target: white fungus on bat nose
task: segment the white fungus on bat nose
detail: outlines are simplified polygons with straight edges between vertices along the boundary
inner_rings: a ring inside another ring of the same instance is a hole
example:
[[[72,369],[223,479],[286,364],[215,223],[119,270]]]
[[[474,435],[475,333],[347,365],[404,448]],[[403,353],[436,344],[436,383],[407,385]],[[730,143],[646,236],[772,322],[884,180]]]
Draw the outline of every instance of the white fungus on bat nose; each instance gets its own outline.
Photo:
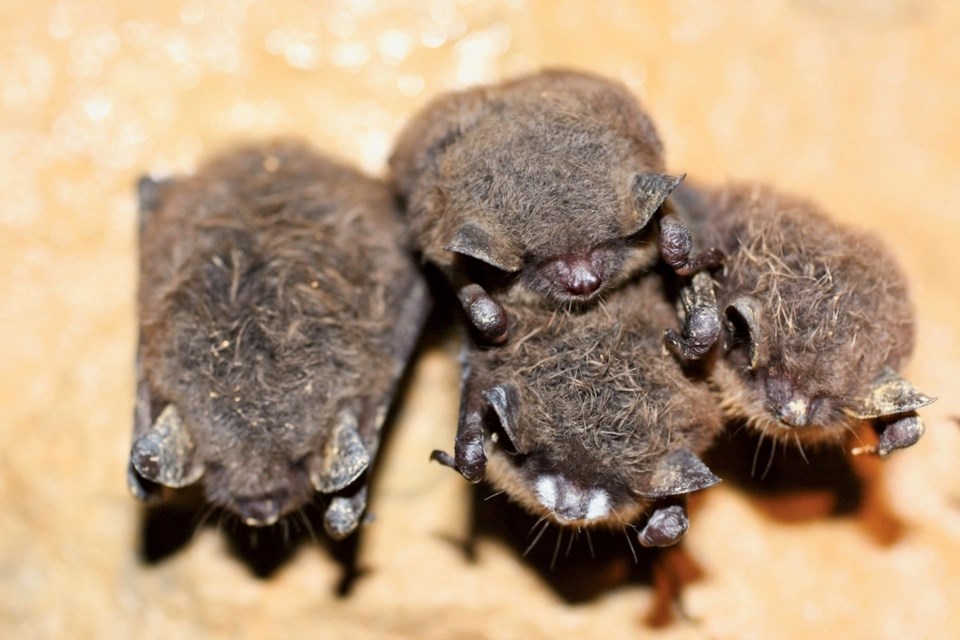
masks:
[[[588,521],[605,518],[610,515],[611,503],[610,498],[606,491],[598,488],[582,489],[559,475],[544,475],[536,481],[536,494],[541,503],[560,519],[573,521],[578,520]]]

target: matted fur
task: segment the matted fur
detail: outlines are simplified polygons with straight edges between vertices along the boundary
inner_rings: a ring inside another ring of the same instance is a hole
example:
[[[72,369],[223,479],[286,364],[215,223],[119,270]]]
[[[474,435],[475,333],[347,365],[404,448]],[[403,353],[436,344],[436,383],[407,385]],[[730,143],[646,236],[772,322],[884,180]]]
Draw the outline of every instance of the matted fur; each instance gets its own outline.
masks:
[[[236,510],[238,499],[269,495],[282,502],[283,514],[301,506],[314,494],[306,472],[328,437],[339,409],[348,408],[363,420],[383,411],[406,355],[397,351],[397,310],[422,281],[406,249],[406,237],[386,186],[294,142],[278,142],[228,151],[203,165],[195,175],[159,184],[156,207],[143,213],[139,299],[142,384],[149,395],[153,417],[168,403],[175,405],[196,445],[196,453],[204,467],[203,485],[210,502]],[[378,433],[363,433],[371,455],[376,449]]]
[[[775,438],[810,442],[843,440],[856,420],[848,414],[859,409],[868,389],[885,367],[898,368],[912,351],[914,340],[914,312],[909,299],[907,283],[893,256],[874,235],[842,226],[826,217],[814,204],[758,185],[740,184],[712,190],[681,187],[677,196],[704,242],[724,248],[729,258],[717,278],[717,296],[721,311],[742,295],[759,302],[759,363],[754,371],[749,370],[749,344],[739,337],[727,336],[729,350],[718,362],[713,375],[725,410]],[[777,416],[778,405],[791,393],[810,401],[810,425],[796,428],[782,423]]]
[[[590,255],[601,282],[600,290],[616,285],[657,260],[657,225],[638,226],[638,202],[632,190],[637,173],[663,171],[662,146],[654,127],[636,99],[623,85],[591,74],[559,70],[547,70],[499,84],[441,95],[416,114],[402,131],[390,160],[395,187],[405,203],[412,236],[425,257],[451,274],[467,268],[462,257],[444,248],[467,222],[483,230],[494,253],[504,261],[521,265],[515,276],[504,282],[481,282],[487,290],[502,289],[500,299],[565,299],[550,265],[558,257]]]
[[[485,388],[504,383],[516,385],[520,396],[520,411],[517,421],[517,444],[526,454],[516,456],[488,438],[486,445],[489,481],[532,512],[552,516],[536,497],[535,483],[544,474],[560,474],[584,487],[597,487],[609,493],[614,513],[602,524],[617,525],[633,521],[645,506],[642,496],[654,466],[665,454],[685,447],[697,455],[706,450],[722,427],[721,414],[705,384],[690,380],[663,347],[663,329],[677,322],[656,281],[648,278],[613,293],[596,306],[584,312],[554,311],[524,306],[508,307],[516,338],[506,347],[486,350],[471,347],[465,358],[472,374],[467,385]]]

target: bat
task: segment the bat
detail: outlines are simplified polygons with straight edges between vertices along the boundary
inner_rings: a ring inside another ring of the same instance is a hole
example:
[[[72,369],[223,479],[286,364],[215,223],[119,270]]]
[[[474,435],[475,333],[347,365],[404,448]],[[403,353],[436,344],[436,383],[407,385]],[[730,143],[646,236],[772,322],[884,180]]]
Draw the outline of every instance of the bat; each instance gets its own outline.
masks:
[[[401,133],[390,158],[393,184],[405,208],[412,235],[425,260],[440,267],[456,290],[472,327],[488,344],[502,344],[508,336],[504,303],[544,303],[548,306],[583,306],[662,259],[683,276],[718,262],[717,251],[694,252],[691,234],[672,212],[668,197],[684,177],[664,174],[663,147],[652,122],[629,91],[620,84],[591,74],[562,70],[546,70],[499,84],[441,95],[414,116]]]
[[[800,444],[841,441],[866,422],[878,433],[878,444],[855,448],[853,453],[875,453],[883,456],[917,442],[925,429],[915,410],[933,402],[896,373],[913,350],[915,321],[905,277],[891,254],[876,236],[835,223],[810,202],[757,185],[741,184],[715,189],[700,189],[685,185],[675,197],[696,235],[725,253],[726,261],[715,277],[715,292],[706,273],[697,274],[700,283],[686,292],[685,312],[708,315],[711,307],[723,314],[724,351],[713,368],[712,377],[725,412],[778,441],[794,441]]]
[[[146,177],[139,180],[140,224],[139,340],[137,358],[137,393],[127,485],[134,496],[146,502],[163,499],[164,490],[201,483],[206,499],[253,527],[270,526],[321,495],[327,498],[323,525],[332,539],[344,538],[357,528],[366,505],[365,476],[376,454],[382,425],[399,377],[410,357],[430,305],[426,285],[409,251],[407,234],[387,186],[293,141],[277,141],[230,150],[208,161],[193,176],[162,180]]]
[[[683,496],[720,482],[699,458],[723,427],[721,412],[705,383],[691,380],[663,347],[663,324],[676,324],[676,318],[656,279],[646,278],[610,294],[602,303],[579,312],[520,305],[505,307],[517,336],[507,345],[486,350],[466,340],[463,355],[462,402],[454,455],[435,450],[432,458],[459,471],[470,482],[488,481],[529,511],[567,527],[625,526],[649,511],[649,517],[638,535],[643,546],[669,546],[683,538],[689,524]]]

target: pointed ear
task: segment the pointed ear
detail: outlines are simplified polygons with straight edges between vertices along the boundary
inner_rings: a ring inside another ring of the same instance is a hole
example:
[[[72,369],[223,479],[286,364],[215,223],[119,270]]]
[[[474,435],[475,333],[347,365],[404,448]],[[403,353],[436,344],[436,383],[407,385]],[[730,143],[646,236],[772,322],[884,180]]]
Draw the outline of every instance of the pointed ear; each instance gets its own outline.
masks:
[[[517,430],[517,421],[520,411],[520,401],[519,392],[514,384],[500,384],[484,392],[483,396],[496,413],[503,431],[516,451],[522,454],[528,453],[521,442]]]
[[[130,461],[135,472],[148,481],[172,488],[178,488],[190,485],[199,480],[203,473],[203,465],[196,460],[194,444],[175,407],[171,404],[165,407],[149,430],[134,441],[132,448]]]
[[[764,347],[765,343],[761,328],[761,314],[759,302],[754,298],[747,296],[737,296],[726,308],[725,313],[727,320],[727,341],[725,345],[726,350],[733,348],[737,342],[746,342],[749,348],[750,370],[756,369],[759,364],[766,361],[767,355]]]
[[[892,369],[887,367],[869,389],[861,407],[851,414],[860,419],[870,419],[907,413],[932,403],[937,399],[921,393]]]
[[[343,410],[338,415],[335,427],[324,447],[321,455],[316,458],[314,466],[309,473],[311,484],[319,493],[332,493],[342,490],[358,478],[369,466],[371,457],[358,432],[356,415],[348,410]]]
[[[517,272],[523,265],[522,259],[506,238],[498,239],[492,234],[474,222],[467,222],[459,228],[448,243],[444,246],[445,250],[468,256],[507,272]]]
[[[636,217],[629,232],[633,233],[645,227],[656,212],[664,203],[669,195],[684,179],[685,175],[676,176],[654,173],[639,173],[634,176],[633,193],[636,206],[635,213]]]
[[[679,449],[664,456],[657,464],[643,487],[634,489],[638,494],[647,499],[655,499],[685,494],[713,486],[721,481],[695,454],[688,449]]]
[[[158,210],[161,206],[166,191],[173,181],[170,179],[156,179],[148,175],[140,177],[137,183],[138,207],[138,217],[139,232],[142,233],[151,214]]]

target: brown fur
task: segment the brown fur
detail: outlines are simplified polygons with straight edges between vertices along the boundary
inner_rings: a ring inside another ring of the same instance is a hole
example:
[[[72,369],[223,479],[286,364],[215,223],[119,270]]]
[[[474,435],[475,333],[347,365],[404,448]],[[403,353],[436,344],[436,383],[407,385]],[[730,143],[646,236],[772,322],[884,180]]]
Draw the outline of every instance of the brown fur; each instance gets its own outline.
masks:
[[[714,377],[724,408],[733,416],[746,419],[750,425],[775,438],[808,442],[843,441],[859,422],[848,414],[857,411],[868,389],[885,367],[898,368],[912,351],[914,338],[914,317],[905,277],[891,254],[874,235],[844,227],[828,219],[812,203],[759,186],[745,184],[698,192],[687,186],[679,188],[677,196],[704,242],[721,247],[729,256],[717,279],[718,306],[722,311],[739,296],[747,295],[759,302],[760,349],[759,366],[750,372],[748,338],[727,333],[728,352],[717,362]],[[780,422],[777,409],[793,393],[810,401],[810,425],[794,428]]]
[[[634,520],[646,505],[642,497],[653,468],[664,455],[684,446],[696,454],[703,453],[721,428],[720,412],[705,386],[690,381],[662,347],[662,327],[675,324],[675,317],[654,280],[647,279],[612,294],[600,304],[583,313],[544,310],[520,306],[507,309],[516,329],[515,339],[506,347],[488,350],[474,348],[467,352],[468,389],[509,383],[519,388],[520,412],[516,422],[517,446],[527,453],[515,456],[505,448],[501,438],[486,441],[489,481],[533,513],[556,518],[537,498],[535,483],[544,474],[561,474],[581,487],[596,487],[608,492],[613,512],[602,524],[619,526]]]
[[[487,246],[500,264],[510,264],[511,275],[500,280],[471,271],[470,276],[505,301],[550,299],[563,302],[571,299],[558,272],[558,260],[582,259],[588,261],[601,282],[597,294],[653,263],[657,259],[656,224],[638,225],[638,200],[633,188],[637,173],[663,171],[662,146],[655,129],[637,101],[621,84],[592,75],[573,71],[547,70],[500,84],[441,95],[406,124],[390,160],[395,186],[405,204],[414,239],[426,260],[438,265],[451,275],[471,270],[471,261],[444,248],[466,223],[481,229]]]
[[[208,162],[195,175],[160,184],[152,208],[143,213],[139,301],[141,394],[147,394],[152,420],[167,403],[174,404],[196,444],[196,456],[204,468],[203,485],[209,501],[238,512],[240,501],[267,496],[282,503],[281,515],[299,508],[314,495],[307,473],[323,449],[338,411],[345,408],[357,414],[365,443],[372,455],[377,447],[379,424],[408,351],[400,323],[410,322],[415,337],[420,325],[397,310],[424,285],[405,249],[405,236],[386,185],[323,157],[297,142],[279,142],[229,151]]]

